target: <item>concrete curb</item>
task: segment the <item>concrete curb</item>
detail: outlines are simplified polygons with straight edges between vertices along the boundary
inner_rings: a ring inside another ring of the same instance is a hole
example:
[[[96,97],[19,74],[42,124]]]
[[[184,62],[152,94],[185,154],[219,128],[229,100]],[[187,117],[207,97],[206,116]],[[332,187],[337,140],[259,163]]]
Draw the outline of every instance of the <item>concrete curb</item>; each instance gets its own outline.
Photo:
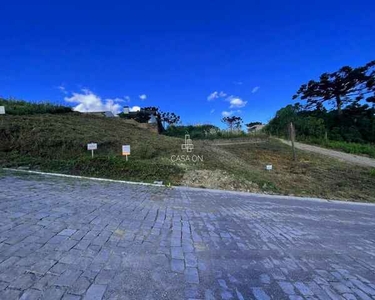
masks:
[[[140,182],[126,181],[109,179],[103,178],[89,177],[73,175],[64,174],[56,173],[41,172],[39,171],[26,170],[7,168],[2,168],[3,170],[10,171],[27,173],[34,174],[42,175],[59,177],[72,178],[79,179],[92,180],[105,182],[120,183],[149,186],[164,187],[165,185],[149,183]]]
[[[335,200],[319,198],[309,197],[292,196],[273,194],[268,194],[256,193],[237,191],[222,190],[210,189],[191,187],[185,186],[175,186],[172,188],[187,191],[195,191],[210,192],[220,194],[229,194],[241,196],[249,196],[259,198],[287,200],[310,201],[324,203],[347,204],[351,205],[368,206],[375,206],[375,203],[359,202],[340,200]]]
[[[363,206],[375,206],[375,203],[355,202],[351,201],[337,200],[332,200],[319,198],[309,197],[287,196],[283,195],[254,193],[238,191],[234,191],[202,188],[183,186],[172,186],[173,189],[184,191],[201,192],[209,192],[219,194],[229,194],[243,196],[247,196],[259,198],[287,200],[311,201],[315,202],[326,203],[345,204]],[[2,168],[3,170],[10,171],[27,173],[41,175],[60,177],[90,180],[105,182],[120,183],[136,185],[150,186],[161,187],[167,187],[164,185],[150,183],[127,181],[108,179],[102,178],[88,177],[56,173],[52,173],[36,171],[26,170],[7,168]]]

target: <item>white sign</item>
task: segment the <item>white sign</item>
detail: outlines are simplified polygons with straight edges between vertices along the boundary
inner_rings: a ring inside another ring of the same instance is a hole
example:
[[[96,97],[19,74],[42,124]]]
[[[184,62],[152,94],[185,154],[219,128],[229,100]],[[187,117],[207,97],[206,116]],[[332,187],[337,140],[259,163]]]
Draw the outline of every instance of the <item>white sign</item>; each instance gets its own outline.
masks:
[[[123,145],[122,148],[122,155],[130,155],[130,145]]]
[[[87,145],[87,150],[97,150],[97,143],[90,143],[88,144]]]
[[[4,106],[0,106],[0,115],[3,114],[5,114],[5,107]]]
[[[266,170],[272,170],[272,165],[266,165]]]

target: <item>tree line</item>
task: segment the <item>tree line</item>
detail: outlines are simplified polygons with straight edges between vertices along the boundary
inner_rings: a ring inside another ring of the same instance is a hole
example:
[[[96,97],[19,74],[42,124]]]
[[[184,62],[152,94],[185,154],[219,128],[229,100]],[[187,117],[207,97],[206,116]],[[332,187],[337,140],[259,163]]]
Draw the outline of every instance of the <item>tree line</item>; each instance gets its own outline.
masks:
[[[345,66],[334,72],[330,73],[323,73],[318,80],[311,80],[300,87],[292,99],[302,101],[287,106],[279,110],[266,127],[266,131],[273,135],[282,136],[287,136],[287,125],[291,122],[295,123],[297,139],[328,139],[337,141],[341,141],[363,143],[375,143],[375,61],[371,61],[363,66],[355,68]]]

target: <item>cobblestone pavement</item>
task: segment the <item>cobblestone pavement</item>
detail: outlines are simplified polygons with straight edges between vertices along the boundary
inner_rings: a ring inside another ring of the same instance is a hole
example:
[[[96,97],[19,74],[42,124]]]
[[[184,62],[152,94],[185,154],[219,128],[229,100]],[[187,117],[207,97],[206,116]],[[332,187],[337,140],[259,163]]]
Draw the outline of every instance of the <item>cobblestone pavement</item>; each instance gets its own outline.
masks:
[[[220,192],[187,190],[74,180],[36,176],[16,176],[9,174],[0,178],[0,299],[88,299],[292,299],[375,299],[375,206],[331,202],[270,198],[258,196]]]

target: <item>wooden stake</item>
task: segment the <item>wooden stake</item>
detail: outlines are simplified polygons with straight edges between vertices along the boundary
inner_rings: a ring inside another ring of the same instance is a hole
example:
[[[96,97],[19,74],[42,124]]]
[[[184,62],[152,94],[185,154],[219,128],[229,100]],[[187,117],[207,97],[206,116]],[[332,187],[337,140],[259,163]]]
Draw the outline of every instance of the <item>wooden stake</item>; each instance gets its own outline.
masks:
[[[292,122],[290,122],[289,127],[289,135],[292,146],[293,155],[293,159],[295,162],[296,158],[296,154],[295,147],[294,141],[295,143],[295,130],[294,126]]]

